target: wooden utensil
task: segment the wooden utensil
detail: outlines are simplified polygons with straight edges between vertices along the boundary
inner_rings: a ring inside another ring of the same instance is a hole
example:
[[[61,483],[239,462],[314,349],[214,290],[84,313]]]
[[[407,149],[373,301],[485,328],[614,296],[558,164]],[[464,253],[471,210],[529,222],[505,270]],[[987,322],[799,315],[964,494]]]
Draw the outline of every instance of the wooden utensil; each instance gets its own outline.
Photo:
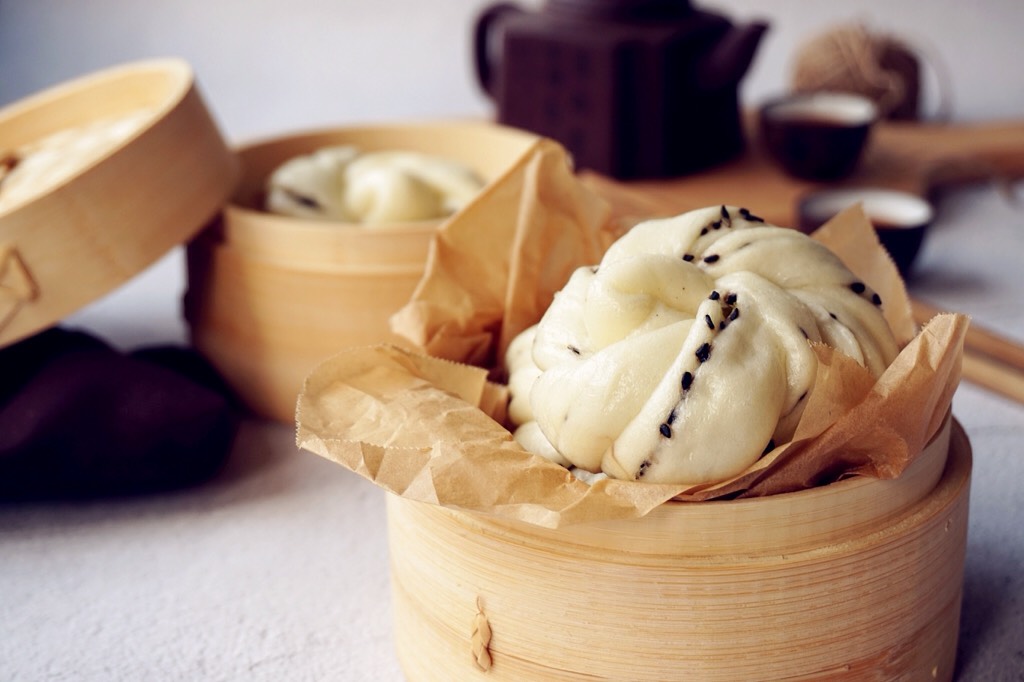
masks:
[[[828,186],[866,186],[906,191],[924,197],[937,189],[992,179],[1012,180],[1024,177],[1024,121],[1008,121],[982,124],[936,124],[879,122],[873,132],[861,164],[855,173],[841,183]],[[622,215],[673,215],[704,206],[722,203],[749,207],[774,224],[789,226],[797,225],[796,207],[800,196],[822,184],[793,179],[781,171],[763,152],[752,122],[748,127],[749,151],[737,160],[702,173],[668,180],[620,182],[585,171],[580,174],[584,182],[615,205]]]
[[[193,71],[184,61],[169,59],[131,63],[86,76],[22,100],[0,110],[0,166],[14,169],[17,159],[3,152],[99,121],[144,111],[147,115],[141,129],[98,158],[87,158],[53,186],[0,207],[0,347],[13,343],[53,324],[121,284],[197,232],[228,196],[237,173],[237,161],[224,143],[194,83]]]
[[[443,220],[381,225],[369,230],[359,225],[272,214],[262,209],[266,177],[284,161],[326,147],[351,144],[363,151],[406,150],[439,156],[466,164],[492,185],[538,142],[537,136],[502,126],[459,121],[348,127],[287,135],[251,143],[237,150],[243,171],[239,186],[222,212],[222,219],[188,247],[189,273],[185,307],[193,343],[217,368],[242,399],[257,414],[286,423],[294,423],[296,401],[306,375],[323,360],[350,346],[384,342],[405,343],[390,331],[389,317],[409,300],[423,273],[430,241]]]
[[[959,425],[947,426],[904,475],[894,480],[856,479],[794,493],[753,499],[704,503],[666,503],[642,518],[546,529],[492,515],[472,513],[387,495],[396,649],[406,677],[413,682],[626,679],[776,680],[953,679],[967,520],[970,448]]]
[[[972,321],[966,336],[962,369],[963,377],[969,381],[1011,399],[1024,404],[1024,346],[977,325]],[[919,324],[924,324],[943,310],[931,304],[920,300],[912,300],[913,315]]]

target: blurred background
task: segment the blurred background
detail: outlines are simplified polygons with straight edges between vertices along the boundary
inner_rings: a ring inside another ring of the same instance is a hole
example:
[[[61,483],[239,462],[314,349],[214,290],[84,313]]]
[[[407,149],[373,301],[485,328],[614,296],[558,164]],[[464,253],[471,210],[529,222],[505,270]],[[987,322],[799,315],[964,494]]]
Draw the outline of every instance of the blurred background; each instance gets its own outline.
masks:
[[[0,0],[0,106],[76,76],[121,63],[148,57],[176,56],[186,59],[195,69],[200,90],[229,143],[239,144],[303,130],[357,123],[460,117],[494,117],[495,107],[478,86],[473,66],[471,29],[491,0],[379,0],[369,3],[352,0],[89,0]],[[839,26],[862,25],[874,34],[894,36],[913,50],[921,63],[921,117],[927,120],[940,113],[956,123],[1021,119],[1024,114],[1024,84],[1020,75],[1020,29],[1024,24],[1024,1],[987,0],[966,5],[959,0],[850,0],[846,2],[813,2],[809,0],[711,0],[693,3],[697,8],[719,12],[738,24],[760,20],[771,24],[738,91],[742,105],[753,108],[790,88],[797,51],[812,39]],[[120,347],[187,340],[179,306],[184,285],[183,249],[178,248],[125,286],[76,313],[68,322],[89,328]],[[525,9],[540,7],[540,0],[522,0]]]
[[[430,117],[488,116],[494,110],[476,85],[471,63],[471,29],[474,19],[488,3],[484,0],[380,0],[370,3],[353,0],[89,0],[0,0],[0,105],[50,85],[116,63],[151,56],[181,56],[193,65],[208,103],[230,141],[242,141],[291,130],[345,123]],[[763,18],[772,25],[740,90],[743,103],[753,106],[788,86],[794,53],[801,43],[836,24],[859,22],[877,31],[896,34],[918,50],[924,65],[924,113],[938,111],[941,96],[948,94],[952,119],[968,121],[1012,118],[1024,115],[1024,91],[1020,77],[1020,30],[1024,23],[1024,3],[1019,0],[983,0],[968,5],[958,0],[849,0],[845,2],[814,2],[810,0],[714,0],[693,4],[721,12],[738,22]],[[541,4],[535,0],[521,3],[528,8]]]

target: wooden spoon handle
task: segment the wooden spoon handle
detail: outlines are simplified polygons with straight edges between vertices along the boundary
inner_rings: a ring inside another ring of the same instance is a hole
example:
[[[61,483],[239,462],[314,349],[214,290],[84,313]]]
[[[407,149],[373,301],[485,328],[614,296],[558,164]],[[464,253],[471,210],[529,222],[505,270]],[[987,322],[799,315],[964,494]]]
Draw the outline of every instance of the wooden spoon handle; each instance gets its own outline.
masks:
[[[995,361],[983,355],[965,352],[962,367],[962,374],[964,378],[975,384],[1024,405],[1024,372]]]
[[[977,325],[972,322],[966,334],[962,371],[963,377],[969,381],[1003,396],[1024,404],[1024,346]],[[944,311],[928,303],[918,300],[911,300],[914,316],[918,323],[922,324]]]
[[[996,333],[979,326],[972,322],[967,332],[965,342],[965,348],[977,355],[982,355],[1024,373],[1024,346]],[[918,323],[923,324],[939,313],[944,312],[939,308],[922,300],[913,299],[912,304],[914,316]]]

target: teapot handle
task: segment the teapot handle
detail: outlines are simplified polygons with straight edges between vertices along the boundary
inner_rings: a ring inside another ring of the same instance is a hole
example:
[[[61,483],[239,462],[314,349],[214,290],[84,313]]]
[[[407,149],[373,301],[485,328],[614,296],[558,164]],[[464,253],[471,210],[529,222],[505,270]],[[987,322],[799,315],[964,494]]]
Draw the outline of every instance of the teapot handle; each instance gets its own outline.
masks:
[[[474,30],[474,52],[476,75],[480,87],[490,96],[494,96],[493,85],[494,65],[489,47],[493,28],[502,17],[511,14],[520,14],[526,12],[520,6],[511,3],[499,2],[487,8],[477,19]]]

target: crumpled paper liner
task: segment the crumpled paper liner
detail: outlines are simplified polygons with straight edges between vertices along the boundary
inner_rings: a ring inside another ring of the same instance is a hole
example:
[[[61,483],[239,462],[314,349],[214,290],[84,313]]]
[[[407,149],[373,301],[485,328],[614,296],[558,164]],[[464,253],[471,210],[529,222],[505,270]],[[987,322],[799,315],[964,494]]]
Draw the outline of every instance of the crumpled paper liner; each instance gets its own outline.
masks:
[[[958,382],[967,317],[954,314],[939,315],[917,334],[904,284],[859,206],[844,211],[813,235],[837,253],[853,272],[882,296],[886,315],[904,349],[878,381],[859,364],[824,345],[815,345],[820,369],[793,441],[780,445],[739,476],[714,485],[688,486],[605,480],[589,485],[577,480],[568,470],[524,451],[503,424],[506,390],[488,378],[500,374],[499,359],[512,336],[536,321],[575,267],[596,263],[608,242],[608,212],[605,203],[575,181],[564,152],[557,144],[544,141],[490,192],[443,226],[432,248],[425,276],[409,304],[393,318],[393,329],[424,349],[423,354],[388,345],[349,349],[322,364],[308,379],[298,405],[298,445],[337,462],[397,495],[458,509],[494,514],[546,527],[601,520],[641,517],[667,500],[696,501],[777,494],[828,483],[852,475],[895,478],[909,465],[944,423]]]
[[[438,237],[430,244],[425,275],[408,304],[393,317],[391,328],[430,355],[482,366],[497,366],[512,338],[538,320],[577,266],[597,262],[614,237],[610,207],[576,180],[563,147],[548,139],[543,138],[501,179],[440,229]]]

